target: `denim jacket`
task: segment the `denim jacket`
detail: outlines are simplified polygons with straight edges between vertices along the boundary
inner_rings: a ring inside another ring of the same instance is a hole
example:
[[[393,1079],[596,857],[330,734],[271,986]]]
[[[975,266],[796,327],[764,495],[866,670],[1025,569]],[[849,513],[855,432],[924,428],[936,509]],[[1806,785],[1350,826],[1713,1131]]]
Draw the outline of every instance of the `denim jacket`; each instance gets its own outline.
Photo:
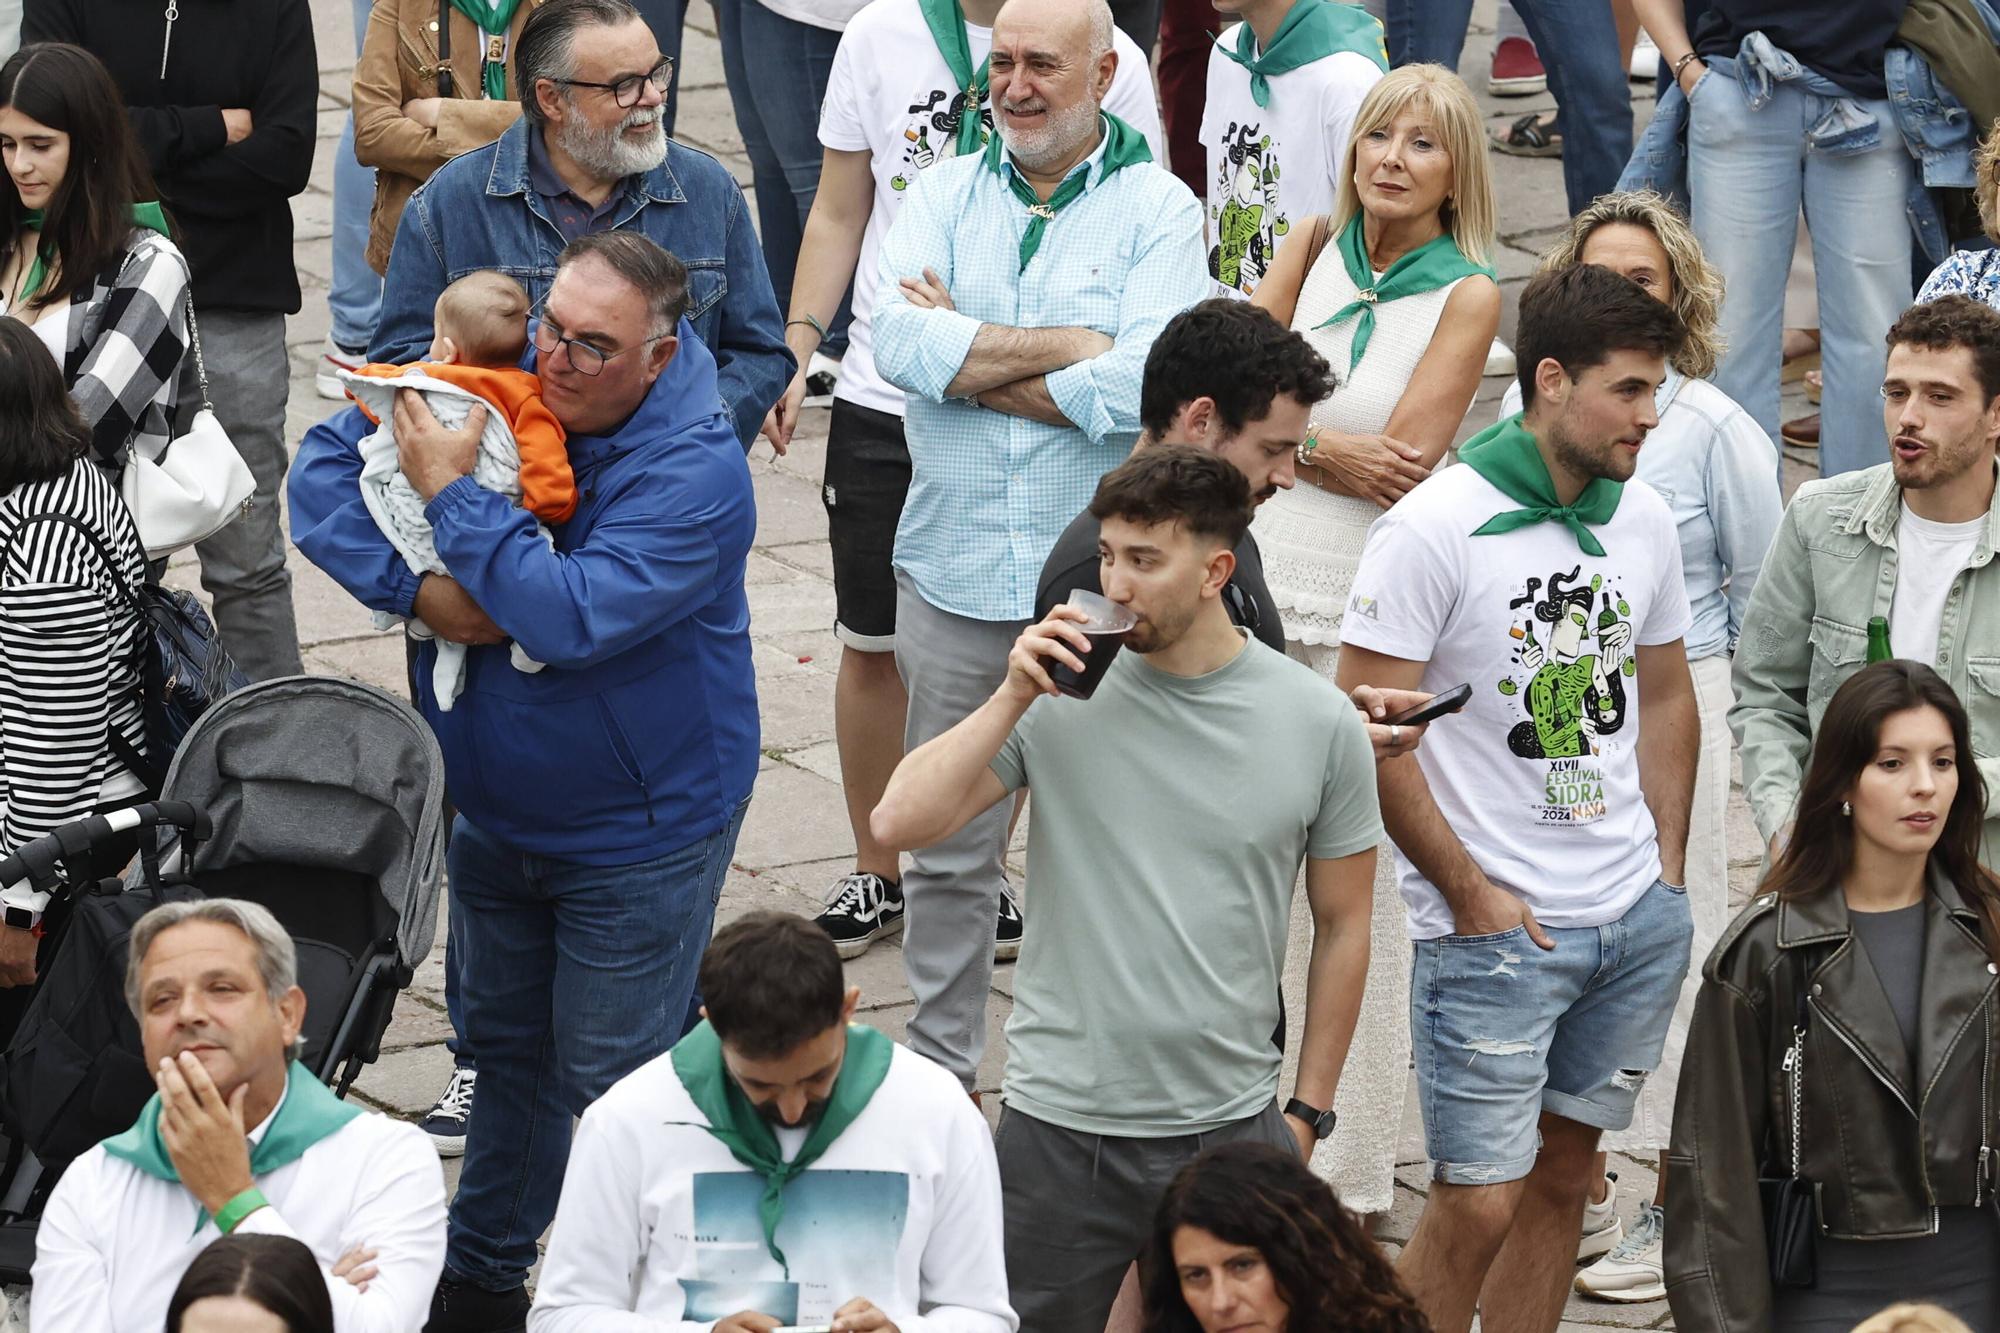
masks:
[[[1918,166],[1907,203],[1908,218],[1918,247],[1933,265],[1951,253],[1951,241],[1934,190],[1973,186],[1972,161],[1979,134],[1962,102],[1938,80],[1920,51],[1892,44],[1885,55],[1885,74],[1895,127]],[[1677,82],[1670,82],[1660,95],[1656,111],[1618,183],[1618,190],[1653,189],[1688,209],[1687,150],[1689,103]],[[1706,58],[1711,73],[1735,79],[1746,72],[1768,97],[1768,82],[1798,81],[1803,90],[1825,96],[1840,92],[1756,32],[1747,37],[1737,59]],[[1996,43],[2000,43],[2000,9],[1993,0],[1973,0]],[[1740,72],[1736,64],[1747,59],[1752,69]],[[1752,54],[1752,43],[1761,43],[1763,50]]]
[[[1810,745],[1828,701],[1840,684],[1866,663],[1866,626],[1871,617],[1890,615],[1897,579],[1897,539],[1902,497],[1890,463],[1806,483],[1785,512],[1753,592],[1735,658],[1730,726],[1740,744],[1744,790],[1759,830],[1767,840],[1791,821]],[[1966,568],[1953,579],[1940,625],[1935,666],[1968,708],[1977,768],[1988,787],[1982,863],[2000,865],[2000,570],[1993,557],[2000,542],[2000,490]]]
[[[675,255],[689,271],[688,321],[715,358],[723,407],[739,440],[747,448],[770,406],[781,396],[797,365],[783,339],[783,322],[742,191],[726,168],[706,154],[670,139],[667,159],[657,169],[622,182],[613,226],[637,230]],[[526,135],[540,130],[521,120],[491,145],[463,154],[441,168],[411,196],[402,216],[384,284],[380,317],[369,354],[372,361],[400,363],[418,359],[431,342],[434,303],[445,286],[476,270],[495,269],[519,280],[534,304],[545,298],[565,241],[530,182]]]

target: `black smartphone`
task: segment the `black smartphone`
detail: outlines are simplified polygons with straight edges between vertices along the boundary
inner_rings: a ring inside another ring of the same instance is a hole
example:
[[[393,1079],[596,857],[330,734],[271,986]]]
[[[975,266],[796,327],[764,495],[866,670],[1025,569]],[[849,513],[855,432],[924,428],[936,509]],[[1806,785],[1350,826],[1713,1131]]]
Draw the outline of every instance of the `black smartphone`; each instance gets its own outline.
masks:
[[[1469,701],[1472,691],[1471,684],[1462,684],[1435,696],[1429,701],[1403,713],[1383,719],[1378,725],[1394,725],[1407,726],[1427,723],[1445,715],[1457,712]]]

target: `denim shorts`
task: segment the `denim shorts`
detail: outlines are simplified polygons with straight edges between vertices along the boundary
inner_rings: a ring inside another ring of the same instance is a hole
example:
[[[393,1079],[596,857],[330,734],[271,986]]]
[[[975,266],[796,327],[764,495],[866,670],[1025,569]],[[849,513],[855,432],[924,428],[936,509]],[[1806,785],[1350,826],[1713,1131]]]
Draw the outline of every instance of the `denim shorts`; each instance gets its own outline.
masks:
[[[1629,1126],[1639,1090],[1660,1061],[1672,1013],[1689,960],[1693,929],[1686,889],[1656,881],[1618,920],[1599,927],[1546,930],[1556,948],[1545,952],[1519,927],[1494,935],[1444,937],[1415,942],[1411,1016],[1421,1106],[1433,1179],[1463,1185],[1498,1183],[1526,1177],[1536,1158],[1541,1111],[1609,1131]]]

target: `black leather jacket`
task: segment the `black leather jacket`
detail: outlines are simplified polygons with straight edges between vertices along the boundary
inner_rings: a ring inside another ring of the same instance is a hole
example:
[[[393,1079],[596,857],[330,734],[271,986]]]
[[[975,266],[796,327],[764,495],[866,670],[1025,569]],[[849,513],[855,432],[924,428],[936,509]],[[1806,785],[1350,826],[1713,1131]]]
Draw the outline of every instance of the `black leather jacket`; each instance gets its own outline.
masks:
[[[1860,944],[1850,934],[1846,902],[1838,890],[1786,904],[1762,894],[1737,917],[1707,961],[1686,1048],[1668,1159],[1668,1200],[1664,1258],[1668,1294],[1679,1333],[1768,1330],[1772,1300],[1758,1180],[1761,1169],[1786,1175],[1791,1141],[1789,1058],[1802,999],[1805,1022],[1799,1174],[1815,1184],[1821,1234],[1869,1240],[1934,1233],[1938,1207],[1985,1204],[1995,1184],[1996,970],[1980,938],[1978,914],[1955,887],[1934,876],[1926,900],[1924,972],[1916,1059],[1910,1059],[1889,1002]]]

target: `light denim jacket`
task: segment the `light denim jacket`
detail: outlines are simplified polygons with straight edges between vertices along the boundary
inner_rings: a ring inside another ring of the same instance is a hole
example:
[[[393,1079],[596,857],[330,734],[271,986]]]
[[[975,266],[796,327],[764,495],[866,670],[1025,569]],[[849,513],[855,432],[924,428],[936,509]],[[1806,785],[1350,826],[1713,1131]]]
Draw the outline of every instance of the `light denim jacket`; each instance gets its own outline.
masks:
[[[621,183],[612,226],[644,234],[677,257],[688,271],[688,322],[715,358],[721,401],[739,441],[747,450],[768,409],[782,394],[797,365],[783,339],[783,322],[743,193],[728,170],[710,155],[670,139],[667,158],[657,169]],[[565,240],[530,183],[526,135],[539,129],[517,120],[496,142],[450,160],[410,197],[401,219],[384,283],[380,317],[369,352],[372,361],[401,364],[420,358],[431,341],[434,304],[444,287],[474,271],[493,268],[518,280],[536,305],[546,296]]]
[[[1728,721],[1740,745],[1744,791],[1760,831],[1767,840],[1792,820],[1813,734],[1835,689],[1866,663],[1866,627],[1871,616],[1889,617],[1898,577],[1897,540],[1902,494],[1889,463],[1803,484],[1787,509],[1751,600],[1733,671],[1735,702]],[[1983,535],[1948,593],[1939,632],[1936,666],[1970,713],[1975,760],[1989,791],[1982,862],[2000,866],[2000,650],[2000,568],[1993,559],[2000,537],[2000,491]]]

